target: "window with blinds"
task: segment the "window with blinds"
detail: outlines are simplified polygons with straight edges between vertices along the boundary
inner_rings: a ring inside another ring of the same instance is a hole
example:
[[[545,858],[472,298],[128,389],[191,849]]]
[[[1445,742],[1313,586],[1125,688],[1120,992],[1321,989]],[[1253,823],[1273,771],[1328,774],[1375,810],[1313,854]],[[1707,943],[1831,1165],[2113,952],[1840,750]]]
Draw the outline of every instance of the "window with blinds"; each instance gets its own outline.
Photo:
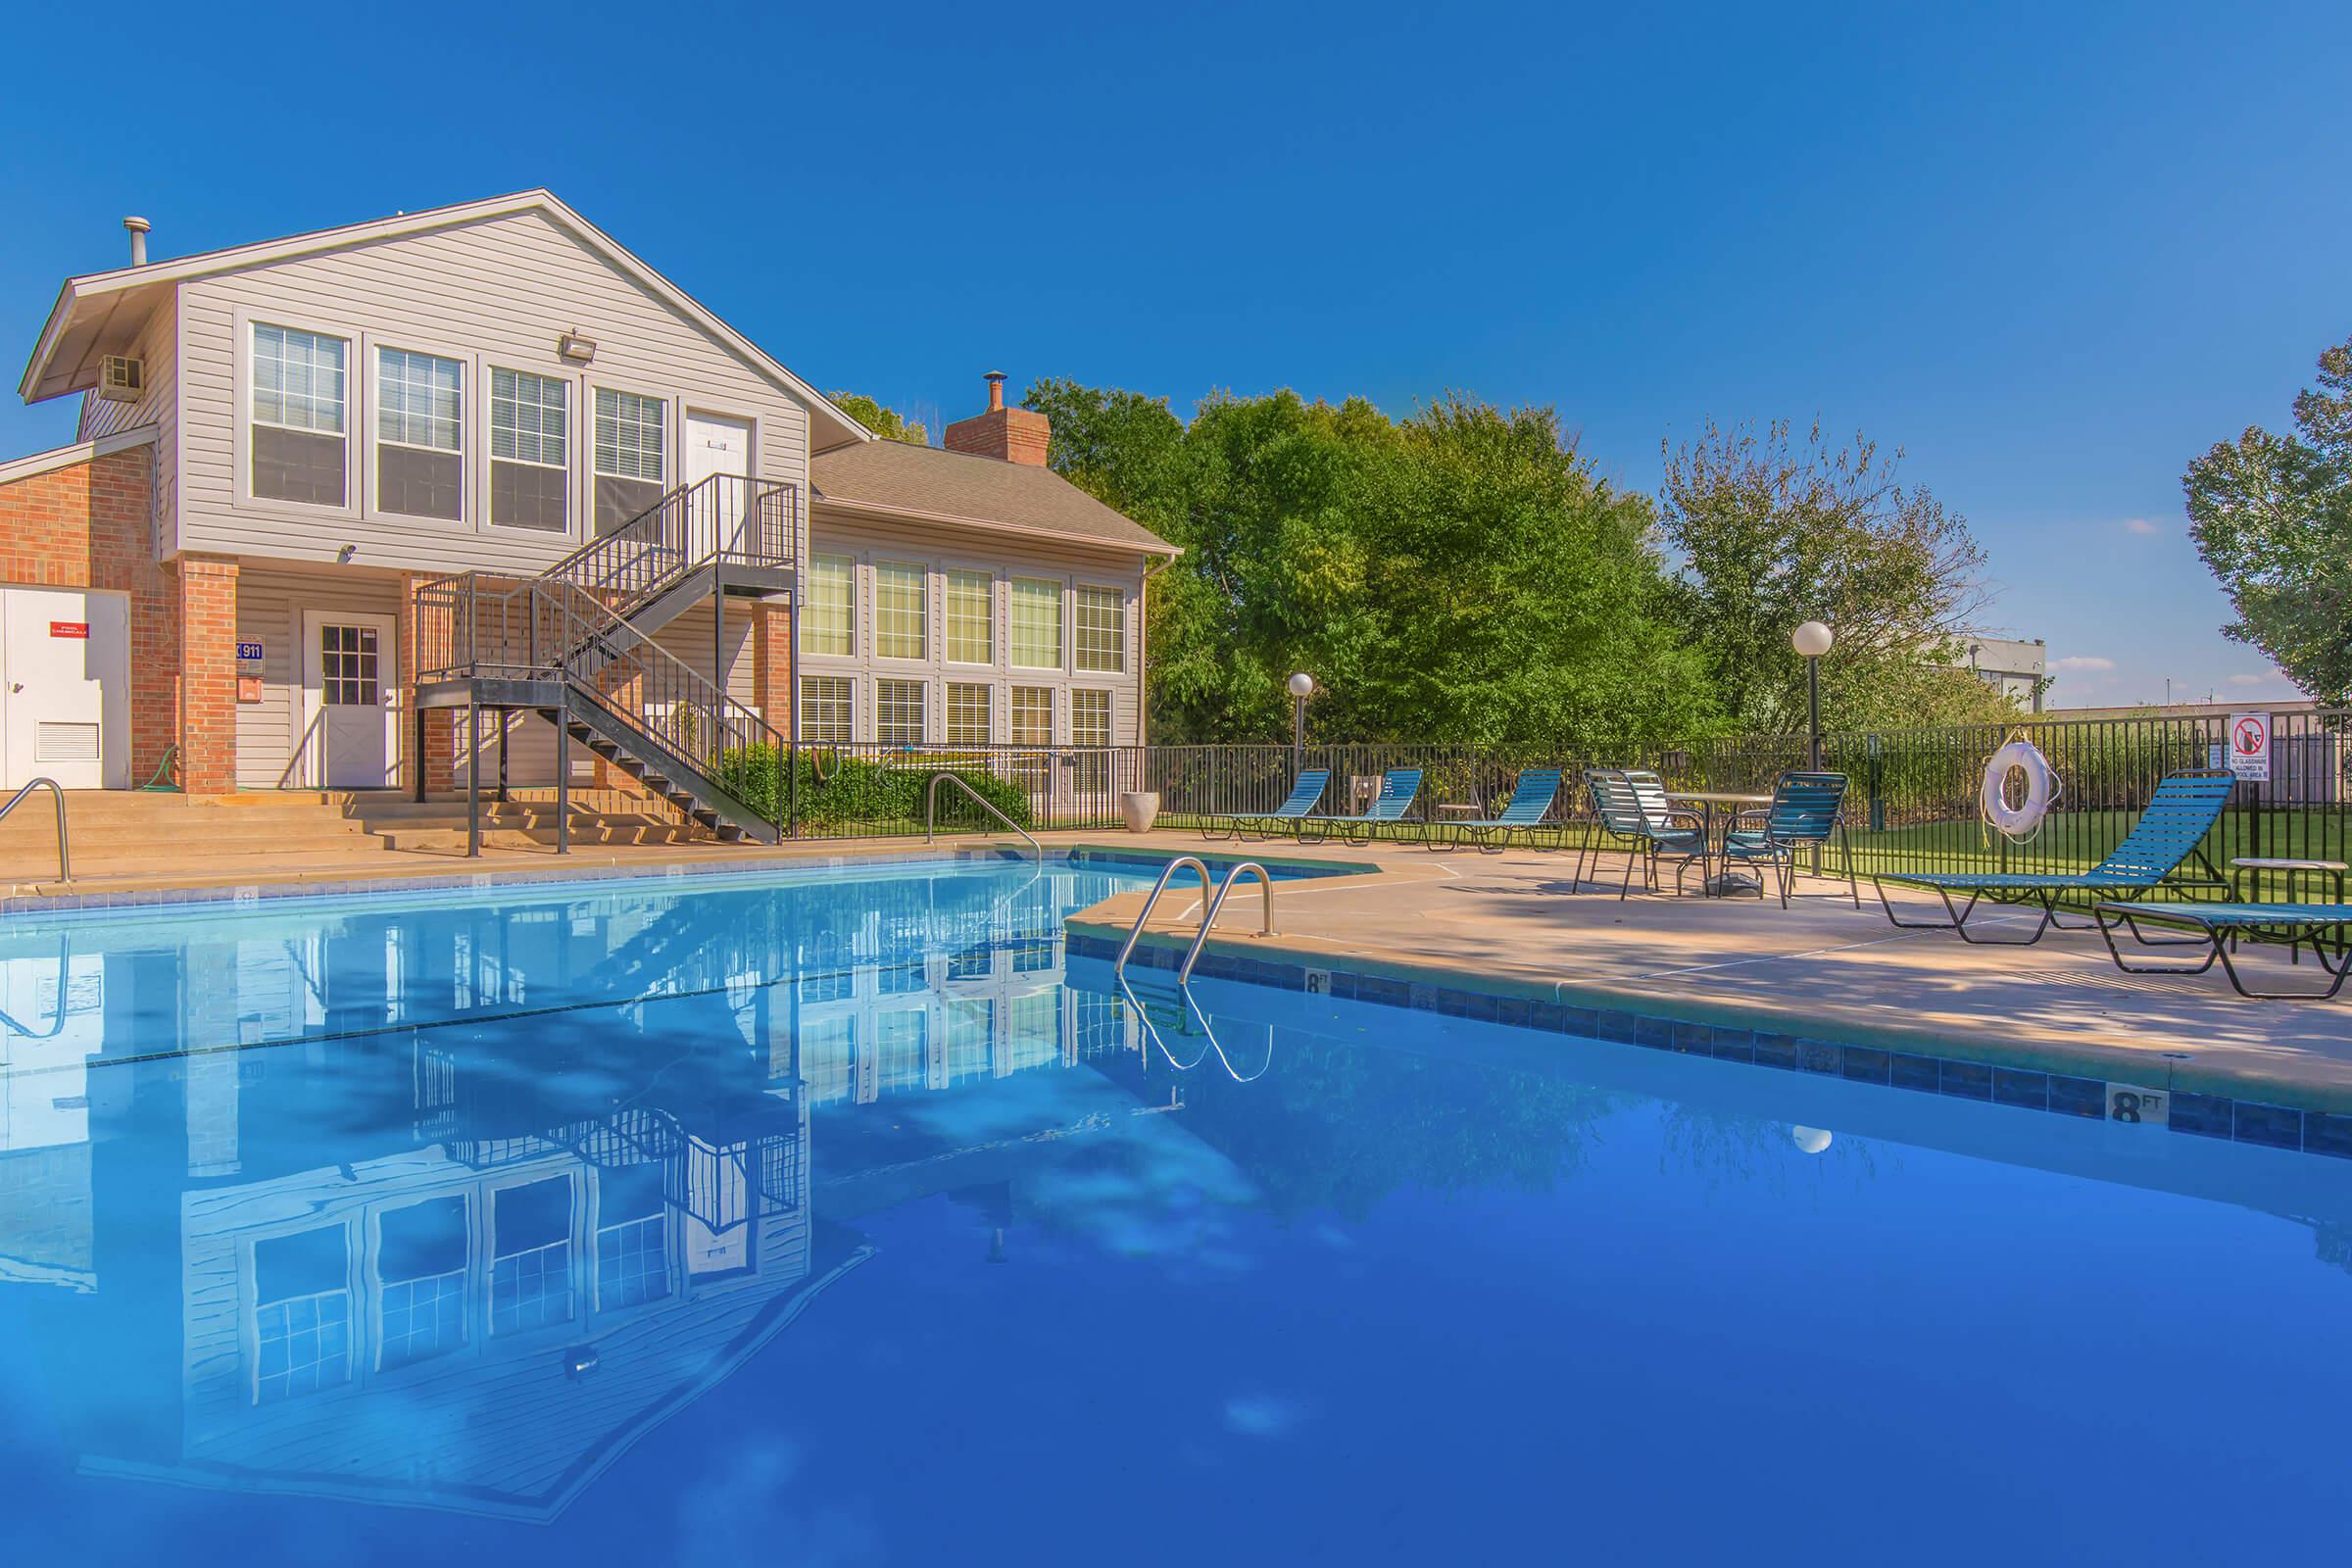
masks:
[[[1010,607],[1009,662],[1015,666],[1027,668],[1060,668],[1063,662],[1061,645],[1061,584],[1055,580],[1015,577],[1009,581]]]

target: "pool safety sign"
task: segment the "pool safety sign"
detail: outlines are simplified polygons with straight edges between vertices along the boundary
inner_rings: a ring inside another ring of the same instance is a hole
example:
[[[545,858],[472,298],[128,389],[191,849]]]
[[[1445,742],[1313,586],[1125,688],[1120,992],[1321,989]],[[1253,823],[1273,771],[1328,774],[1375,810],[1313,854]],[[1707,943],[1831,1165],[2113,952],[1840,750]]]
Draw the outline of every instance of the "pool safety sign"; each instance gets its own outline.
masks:
[[[2272,715],[2268,711],[2231,714],[2228,736],[2228,766],[2239,781],[2268,783],[2270,778]]]

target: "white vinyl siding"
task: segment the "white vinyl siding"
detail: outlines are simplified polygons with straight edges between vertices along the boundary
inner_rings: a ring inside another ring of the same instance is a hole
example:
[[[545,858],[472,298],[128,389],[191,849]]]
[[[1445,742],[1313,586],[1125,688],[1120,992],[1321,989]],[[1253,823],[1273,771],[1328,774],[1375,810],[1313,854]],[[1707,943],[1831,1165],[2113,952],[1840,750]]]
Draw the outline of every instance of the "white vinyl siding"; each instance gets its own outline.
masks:
[[[924,744],[924,683],[920,681],[883,678],[875,681],[875,740],[883,746],[918,747]]]
[[[944,572],[944,602],[945,661],[952,663],[992,664],[995,661],[993,630],[993,577],[986,571],[951,568]]]
[[[1074,635],[1075,669],[1085,672],[1117,673],[1123,669],[1124,629],[1123,596],[1118,589],[1095,586],[1080,586],[1075,593]]]
[[[756,475],[801,489],[807,480],[808,407],[547,214],[530,211],[390,240],[321,252],[185,282],[179,287],[177,549],[220,555],[329,563],[350,543],[357,564],[428,573],[472,568],[528,574],[553,562],[585,535],[589,507],[575,500],[565,533],[487,527],[487,462],[469,460],[468,526],[378,514],[339,519],[333,529],[317,528],[315,510],[250,497],[247,366],[252,322],[295,324],[375,346],[431,348],[468,363],[468,436],[482,432],[489,368],[504,367],[562,379],[571,390],[570,495],[585,498],[594,477],[587,416],[595,385],[620,387],[666,402],[667,450],[675,450],[677,408],[688,402],[753,418]],[[557,359],[556,339],[575,325],[599,344],[595,364],[583,371]],[[363,404],[346,416],[372,432],[372,377],[355,374],[349,389]],[[372,473],[354,474],[353,498],[373,493]]]
[[[846,676],[805,676],[801,684],[801,734],[805,741],[817,744],[846,745],[855,740],[853,701],[854,679]]]
[[[946,741],[953,746],[986,746],[992,739],[992,689],[984,683],[951,682],[946,685]]]
[[[1010,662],[1013,667],[1053,669],[1062,668],[1061,637],[1062,584],[1054,580],[1014,576],[1010,581]]]
[[[848,657],[855,654],[855,560],[847,556],[819,555],[811,558],[808,572],[808,605],[800,620],[801,652],[809,655]]]
[[[925,604],[926,572],[920,565],[885,562],[875,566],[875,655],[882,659],[922,660],[928,653]]]

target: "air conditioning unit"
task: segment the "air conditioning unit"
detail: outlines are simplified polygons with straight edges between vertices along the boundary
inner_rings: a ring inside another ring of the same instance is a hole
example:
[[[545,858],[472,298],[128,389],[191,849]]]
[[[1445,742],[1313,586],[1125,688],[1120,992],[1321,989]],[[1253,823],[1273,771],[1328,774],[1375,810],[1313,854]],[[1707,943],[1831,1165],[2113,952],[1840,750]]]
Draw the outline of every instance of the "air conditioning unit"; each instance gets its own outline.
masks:
[[[135,357],[106,356],[102,359],[97,395],[103,401],[135,402],[143,395],[144,385],[143,361]]]

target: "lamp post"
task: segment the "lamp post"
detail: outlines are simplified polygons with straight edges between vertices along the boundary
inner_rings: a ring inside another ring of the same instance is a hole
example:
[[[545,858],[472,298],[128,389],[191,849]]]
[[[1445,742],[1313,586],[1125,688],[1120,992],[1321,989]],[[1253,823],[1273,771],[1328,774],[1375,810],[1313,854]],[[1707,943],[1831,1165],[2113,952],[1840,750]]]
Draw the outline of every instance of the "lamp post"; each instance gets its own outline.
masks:
[[[1822,745],[1820,719],[1819,662],[1830,650],[1834,642],[1832,627],[1818,620],[1810,620],[1797,626],[1791,634],[1792,648],[1807,662],[1808,710],[1808,768],[1817,772],[1822,766]]]
[[[1289,692],[1294,698],[1294,773],[1302,764],[1304,711],[1306,703],[1315,690],[1315,681],[1311,675],[1303,671],[1292,673],[1287,683]]]

